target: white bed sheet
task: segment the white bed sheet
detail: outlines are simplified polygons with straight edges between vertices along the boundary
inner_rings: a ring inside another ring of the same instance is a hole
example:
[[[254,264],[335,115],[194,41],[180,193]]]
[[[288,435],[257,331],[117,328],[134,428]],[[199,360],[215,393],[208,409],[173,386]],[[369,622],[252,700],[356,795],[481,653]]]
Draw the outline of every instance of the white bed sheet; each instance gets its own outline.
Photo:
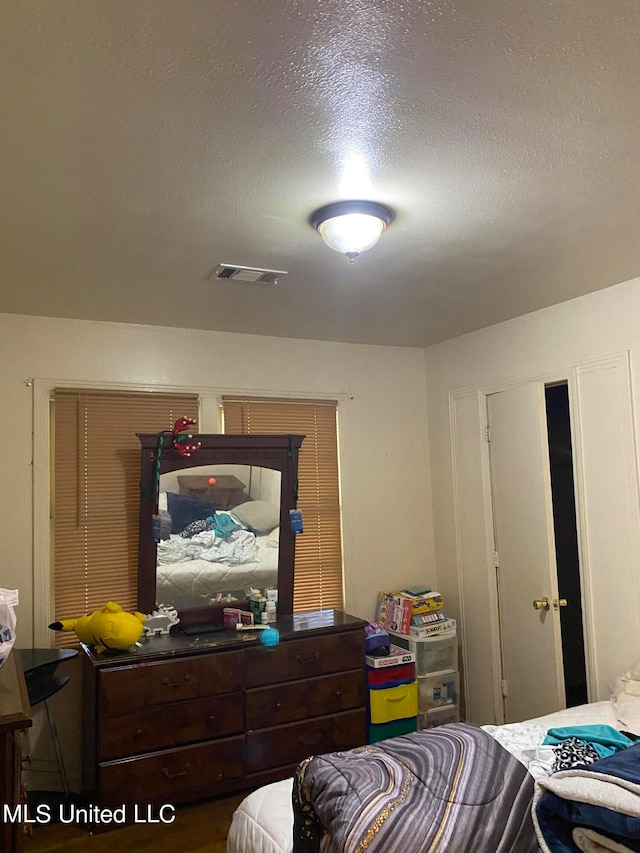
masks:
[[[292,853],[293,841],[292,778],[260,788],[249,795],[234,813],[227,841],[227,853]],[[616,715],[616,706],[610,699],[563,710],[541,717],[522,722],[500,726],[482,726],[506,749],[525,765],[534,776],[543,774],[547,756],[545,751],[552,749],[541,745],[549,728],[596,724],[609,725],[618,730],[625,729],[631,731]]]
[[[550,775],[555,758],[553,746],[542,746],[547,732],[551,728],[599,724],[607,725],[619,730],[624,727],[616,716],[614,704],[609,699],[562,710],[551,714],[518,723],[508,724],[499,726],[489,725],[482,727],[526,767],[534,778]]]

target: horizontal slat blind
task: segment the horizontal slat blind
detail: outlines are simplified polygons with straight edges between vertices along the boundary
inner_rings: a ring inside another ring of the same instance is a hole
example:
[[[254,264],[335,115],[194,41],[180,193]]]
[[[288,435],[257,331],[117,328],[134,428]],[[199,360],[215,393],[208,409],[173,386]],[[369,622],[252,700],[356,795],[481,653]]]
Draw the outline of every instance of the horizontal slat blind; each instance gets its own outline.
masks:
[[[138,529],[140,462],[140,443],[135,433],[171,430],[176,419],[183,416],[197,418],[198,396],[141,392],[108,392],[72,389],[55,389],[52,400],[52,519],[54,610],[56,619],[77,617],[101,607],[109,600],[116,600],[126,609],[135,610],[137,599]],[[57,633],[56,644],[61,647],[78,644],[74,633]]]
[[[294,592],[294,607],[295,611],[329,608],[341,609],[343,605],[343,592],[340,501],[339,496],[337,430],[337,401],[328,401],[224,397],[223,402],[224,431],[228,433],[263,434],[305,434],[299,456],[298,479],[299,483],[298,508],[302,511],[304,533],[296,537]]]

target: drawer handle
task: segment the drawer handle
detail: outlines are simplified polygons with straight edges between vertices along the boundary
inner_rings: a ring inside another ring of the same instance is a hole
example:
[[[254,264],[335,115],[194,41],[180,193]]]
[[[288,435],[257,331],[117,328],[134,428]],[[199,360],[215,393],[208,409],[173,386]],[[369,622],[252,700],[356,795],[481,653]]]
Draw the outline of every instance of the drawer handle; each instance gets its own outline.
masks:
[[[187,763],[184,770],[173,773],[172,774],[168,768],[163,768],[162,772],[167,779],[174,779],[180,777],[186,776],[188,771],[191,767],[190,763]]]
[[[161,683],[165,686],[176,687],[183,686],[187,684],[191,681],[191,676],[188,674],[186,674],[182,681],[170,682],[168,678],[163,678]]]
[[[306,739],[301,736],[298,737],[299,742],[306,747],[314,746],[320,742],[322,738],[322,733],[318,732],[314,737]]]
[[[341,691],[340,690],[336,690],[335,693],[336,698],[340,698],[342,695]]]
[[[318,661],[319,657],[319,653],[317,652],[308,658],[304,658],[299,655],[295,656],[299,664],[307,665],[312,664]]]

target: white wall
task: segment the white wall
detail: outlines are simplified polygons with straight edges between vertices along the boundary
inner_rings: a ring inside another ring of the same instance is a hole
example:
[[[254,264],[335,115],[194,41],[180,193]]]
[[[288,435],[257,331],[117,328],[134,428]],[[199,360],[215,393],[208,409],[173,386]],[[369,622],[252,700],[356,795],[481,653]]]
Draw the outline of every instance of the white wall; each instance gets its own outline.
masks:
[[[351,345],[200,331],[0,314],[0,383],[4,400],[4,429],[0,486],[0,517],[4,520],[0,587],[19,589],[18,645],[32,645],[33,602],[40,592],[33,583],[32,405],[34,379],[98,383],[134,383],[146,386],[184,387],[212,394],[234,392],[311,396],[340,396],[340,457],[343,507],[346,610],[367,619],[373,619],[376,591],[406,584],[433,581],[434,575],[423,351],[418,349]],[[211,404],[198,429],[216,432],[216,407]]]
[[[35,379],[94,383],[182,387],[208,394],[199,428],[203,432],[217,432],[215,394],[235,392],[339,398],[341,486],[344,530],[345,610],[368,620],[373,618],[377,591],[414,583],[432,583],[435,576],[431,514],[423,350],[417,349],[348,345],[176,329],[0,314],[0,385],[4,397],[0,505],[3,522],[0,587],[19,589],[17,646],[28,647],[33,643],[34,609],[41,591],[34,582],[33,560],[32,415]],[[79,664],[64,665],[72,682],[52,700],[73,791],[80,787],[81,678]],[[53,756],[41,710],[37,705],[30,750],[38,758]],[[27,774],[27,784],[34,788],[58,788],[58,777]]]
[[[634,418],[638,423],[640,394],[638,375],[633,373],[633,366],[640,362],[640,278],[431,347],[425,353],[427,376],[431,473],[434,502],[434,527],[437,569],[437,584],[453,615],[460,615],[460,593],[457,576],[449,393],[455,390],[561,372],[577,364],[625,350],[630,351],[634,400]],[[640,653],[640,637],[630,635],[626,648],[620,651],[621,669]],[[491,679],[491,672],[474,673],[474,679]],[[473,722],[494,722],[490,718]]]

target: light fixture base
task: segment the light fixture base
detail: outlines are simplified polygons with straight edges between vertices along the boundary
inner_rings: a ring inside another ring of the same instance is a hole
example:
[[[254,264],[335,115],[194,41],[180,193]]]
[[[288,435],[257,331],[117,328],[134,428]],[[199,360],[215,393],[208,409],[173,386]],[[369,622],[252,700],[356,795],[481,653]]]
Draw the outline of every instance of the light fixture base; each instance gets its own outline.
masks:
[[[385,205],[375,202],[364,200],[350,200],[331,203],[320,208],[313,212],[310,217],[310,223],[316,231],[322,223],[329,219],[358,213],[375,217],[381,219],[386,227],[390,224],[394,217],[393,211]]]

